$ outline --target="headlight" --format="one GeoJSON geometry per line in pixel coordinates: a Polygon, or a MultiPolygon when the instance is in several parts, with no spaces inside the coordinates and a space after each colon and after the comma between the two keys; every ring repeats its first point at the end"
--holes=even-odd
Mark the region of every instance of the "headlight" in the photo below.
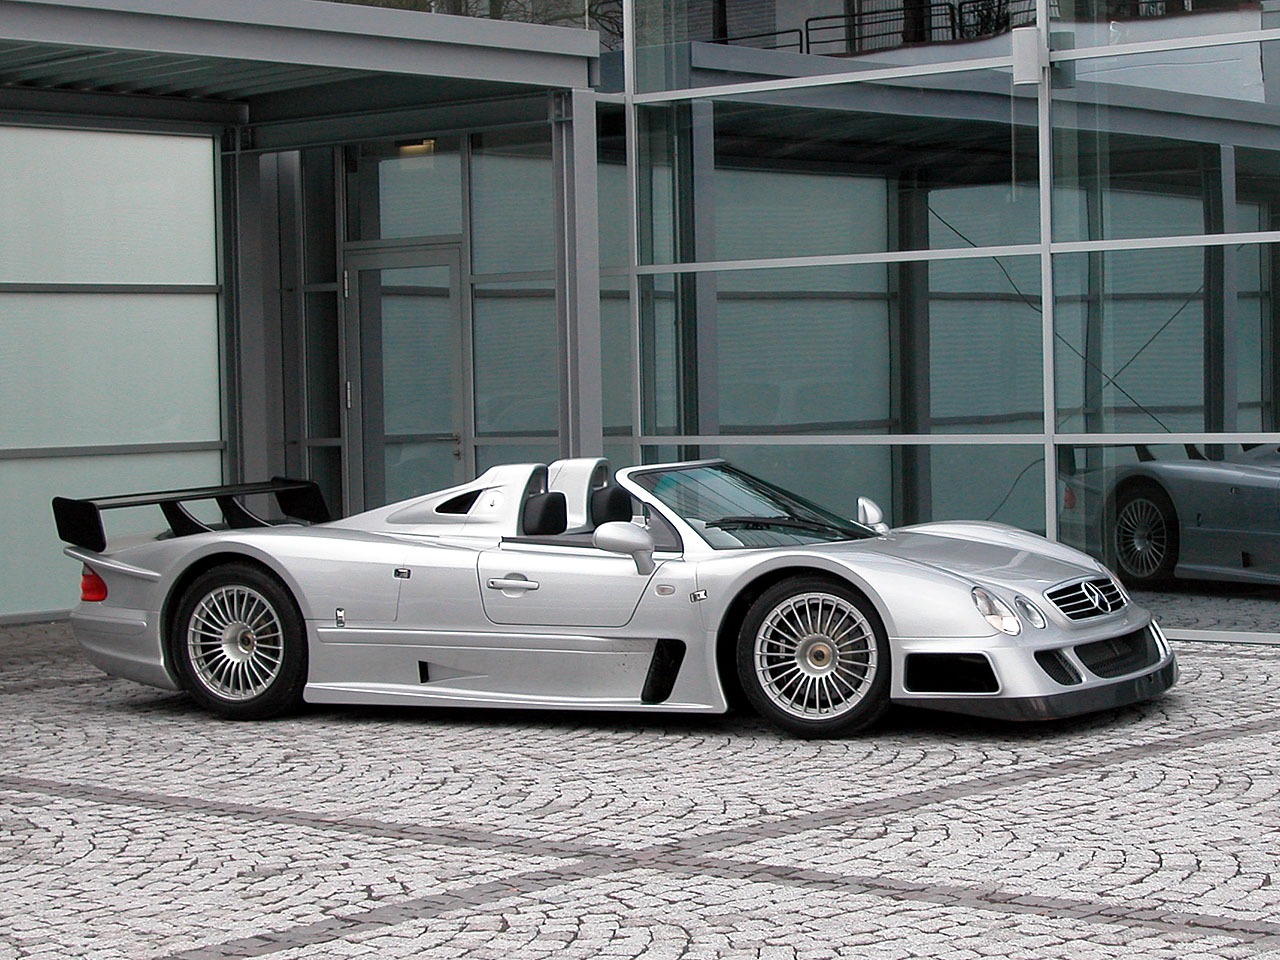
{"type": "Polygon", "coordinates": [[[1040,610],[1026,598],[1019,596],[1014,599],[1014,606],[1024,619],[1035,628],[1042,629],[1046,627],[1046,621],[1040,610]]]}
{"type": "Polygon", "coordinates": [[[972,594],[973,600],[978,611],[994,628],[1010,636],[1017,636],[1021,631],[1020,621],[1012,609],[1002,601],[981,587],[974,587],[972,594]]]}

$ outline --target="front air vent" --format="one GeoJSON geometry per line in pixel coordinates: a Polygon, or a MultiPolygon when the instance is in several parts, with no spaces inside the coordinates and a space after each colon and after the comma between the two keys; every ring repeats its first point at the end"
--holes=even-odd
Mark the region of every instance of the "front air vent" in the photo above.
{"type": "Polygon", "coordinates": [[[1095,578],[1063,584],[1048,591],[1044,596],[1070,620],[1077,621],[1104,616],[1117,612],[1125,606],[1126,600],[1118,585],[1109,578],[1095,578]]]}
{"type": "Polygon", "coordinates": [[[906,659],[906,673],[904,683],[907,690],[914,693],[994,693],[999,691],[999,684],[988,658],[981,654],[928,654],[919,653],[908,655],[906,659]]]}
{"type": "Polygon", "coordinates": [[[1047,675],[1057,683],[1064,686],[1076,685],[1083,682],[1079,672],[1075,667],[1060,650],[1043,650],[1035,653],[1035,658],[1037,662],[1047,675]]]}
{"type": "Polygon", "coordinates": [[[1161,653],[1152,631],[1149,627],[1128,634],[1075,647],[1074,651],[1086,668],[1098,677],[1111,678],[1123,676],[1154,665],[1160,661],[1161,653]]]}

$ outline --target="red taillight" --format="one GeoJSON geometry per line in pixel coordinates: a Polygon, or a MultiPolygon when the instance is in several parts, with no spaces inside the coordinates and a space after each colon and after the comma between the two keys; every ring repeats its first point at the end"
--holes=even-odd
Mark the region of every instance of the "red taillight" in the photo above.
{"type": "Polygon", "coordinates": [[[1064,490],[1063,499],[1063,506],[1064,510],[1074,510],[1077,506],[1077,497],[1074,490],[1071,486],[1067,485],[1064,490]]]}
{"type": "Polygon", "coordinates": [[[104,580],[95,572],[87,566],[83,568],[81,580],[81,602],[102,602],[108,597],[108,589],[104,580]]]}

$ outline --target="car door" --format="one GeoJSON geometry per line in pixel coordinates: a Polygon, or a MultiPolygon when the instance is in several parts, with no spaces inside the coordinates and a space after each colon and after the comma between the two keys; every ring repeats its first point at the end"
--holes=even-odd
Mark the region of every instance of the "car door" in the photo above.
{"type": "Polygon", "coordinates": [[[1257,567],[1275,570],[1280,560],[1275,534],[1280,524],[1280,479],[1273,470],[1227,461],[1198,461],[1181,465],[1170,486],[1182,533],[1180,561],[1183,565],[1204,569],[1233,570],[1257,567]]]}
{"type": "Polygon", "coordinates": [[[479,588],[485,614],[492,623],[505,625],[616,628],[628,624],[655,573],[640,575],[632,557],[609,553],[585,544],[564,546],[508,540],[480,555],[478,565],[479,588]]]}

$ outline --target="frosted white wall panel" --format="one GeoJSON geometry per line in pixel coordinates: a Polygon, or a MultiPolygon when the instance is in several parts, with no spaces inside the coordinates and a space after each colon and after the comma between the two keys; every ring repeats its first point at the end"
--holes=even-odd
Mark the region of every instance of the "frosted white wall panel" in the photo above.
{"type": "Polygon", "coordinates": [[[506,284],[476,288],[473,306],[476,428],[481,435],[536,433],[556,434],[559,422],[559,378],[557,324],[552,292],[506,284]]]}
{"type": "Polygon", "coordinates": [[[216,295],[146,294],[0,294],[0,408],[7,413],[0,420],[0,448],[14,448],[205,441],[221,440],[217,302],[216,295]]]}
{"type": "MultiPolygon", "coordinates": [[[[0,554],[0,616],[68,610],[79,600],[79,564],[62,554],[63,544],[57,538],[50,502],[53,496],[90,497],[221,483],[221,455],[220,451],[119,456],[50,458],[0,462],[0,530],[4,530],[5,548],[0,554]]],[[[167,529],[157,507],[111,511],[103,515],[109,538],[167,529]]]]}
{"type": "Polygon", "coordinates": [[[0,280],[31,283],[122,283],[211,284],[216,282],[215,165],[212,140],[205,138],[0,127],[0,254],[0,280]]]}
{"type": "Polygon", "coordinates": [[[886,224],[887,190],[884,180],[875,178],[819,175],[718,168],[715,177],[716,259],[723,260],[838,254],[886,250],[888,241],[886,224]]]}
{"type": "Polygon", "coordinates": [[[461,186],[461,159],[458,153],[442,153],[433,156],[392,158],[383,160],[378,164],[380,233],[383,239],[460,233],[462,229],[461,186]]]}
{"type": "Polygon", "coordinates": [[[481,274],[549,270],[554,268],[556,246],[551,157],[511,155],[477,149],[472,160],[472,241],[474,272],[481,274]]]}

